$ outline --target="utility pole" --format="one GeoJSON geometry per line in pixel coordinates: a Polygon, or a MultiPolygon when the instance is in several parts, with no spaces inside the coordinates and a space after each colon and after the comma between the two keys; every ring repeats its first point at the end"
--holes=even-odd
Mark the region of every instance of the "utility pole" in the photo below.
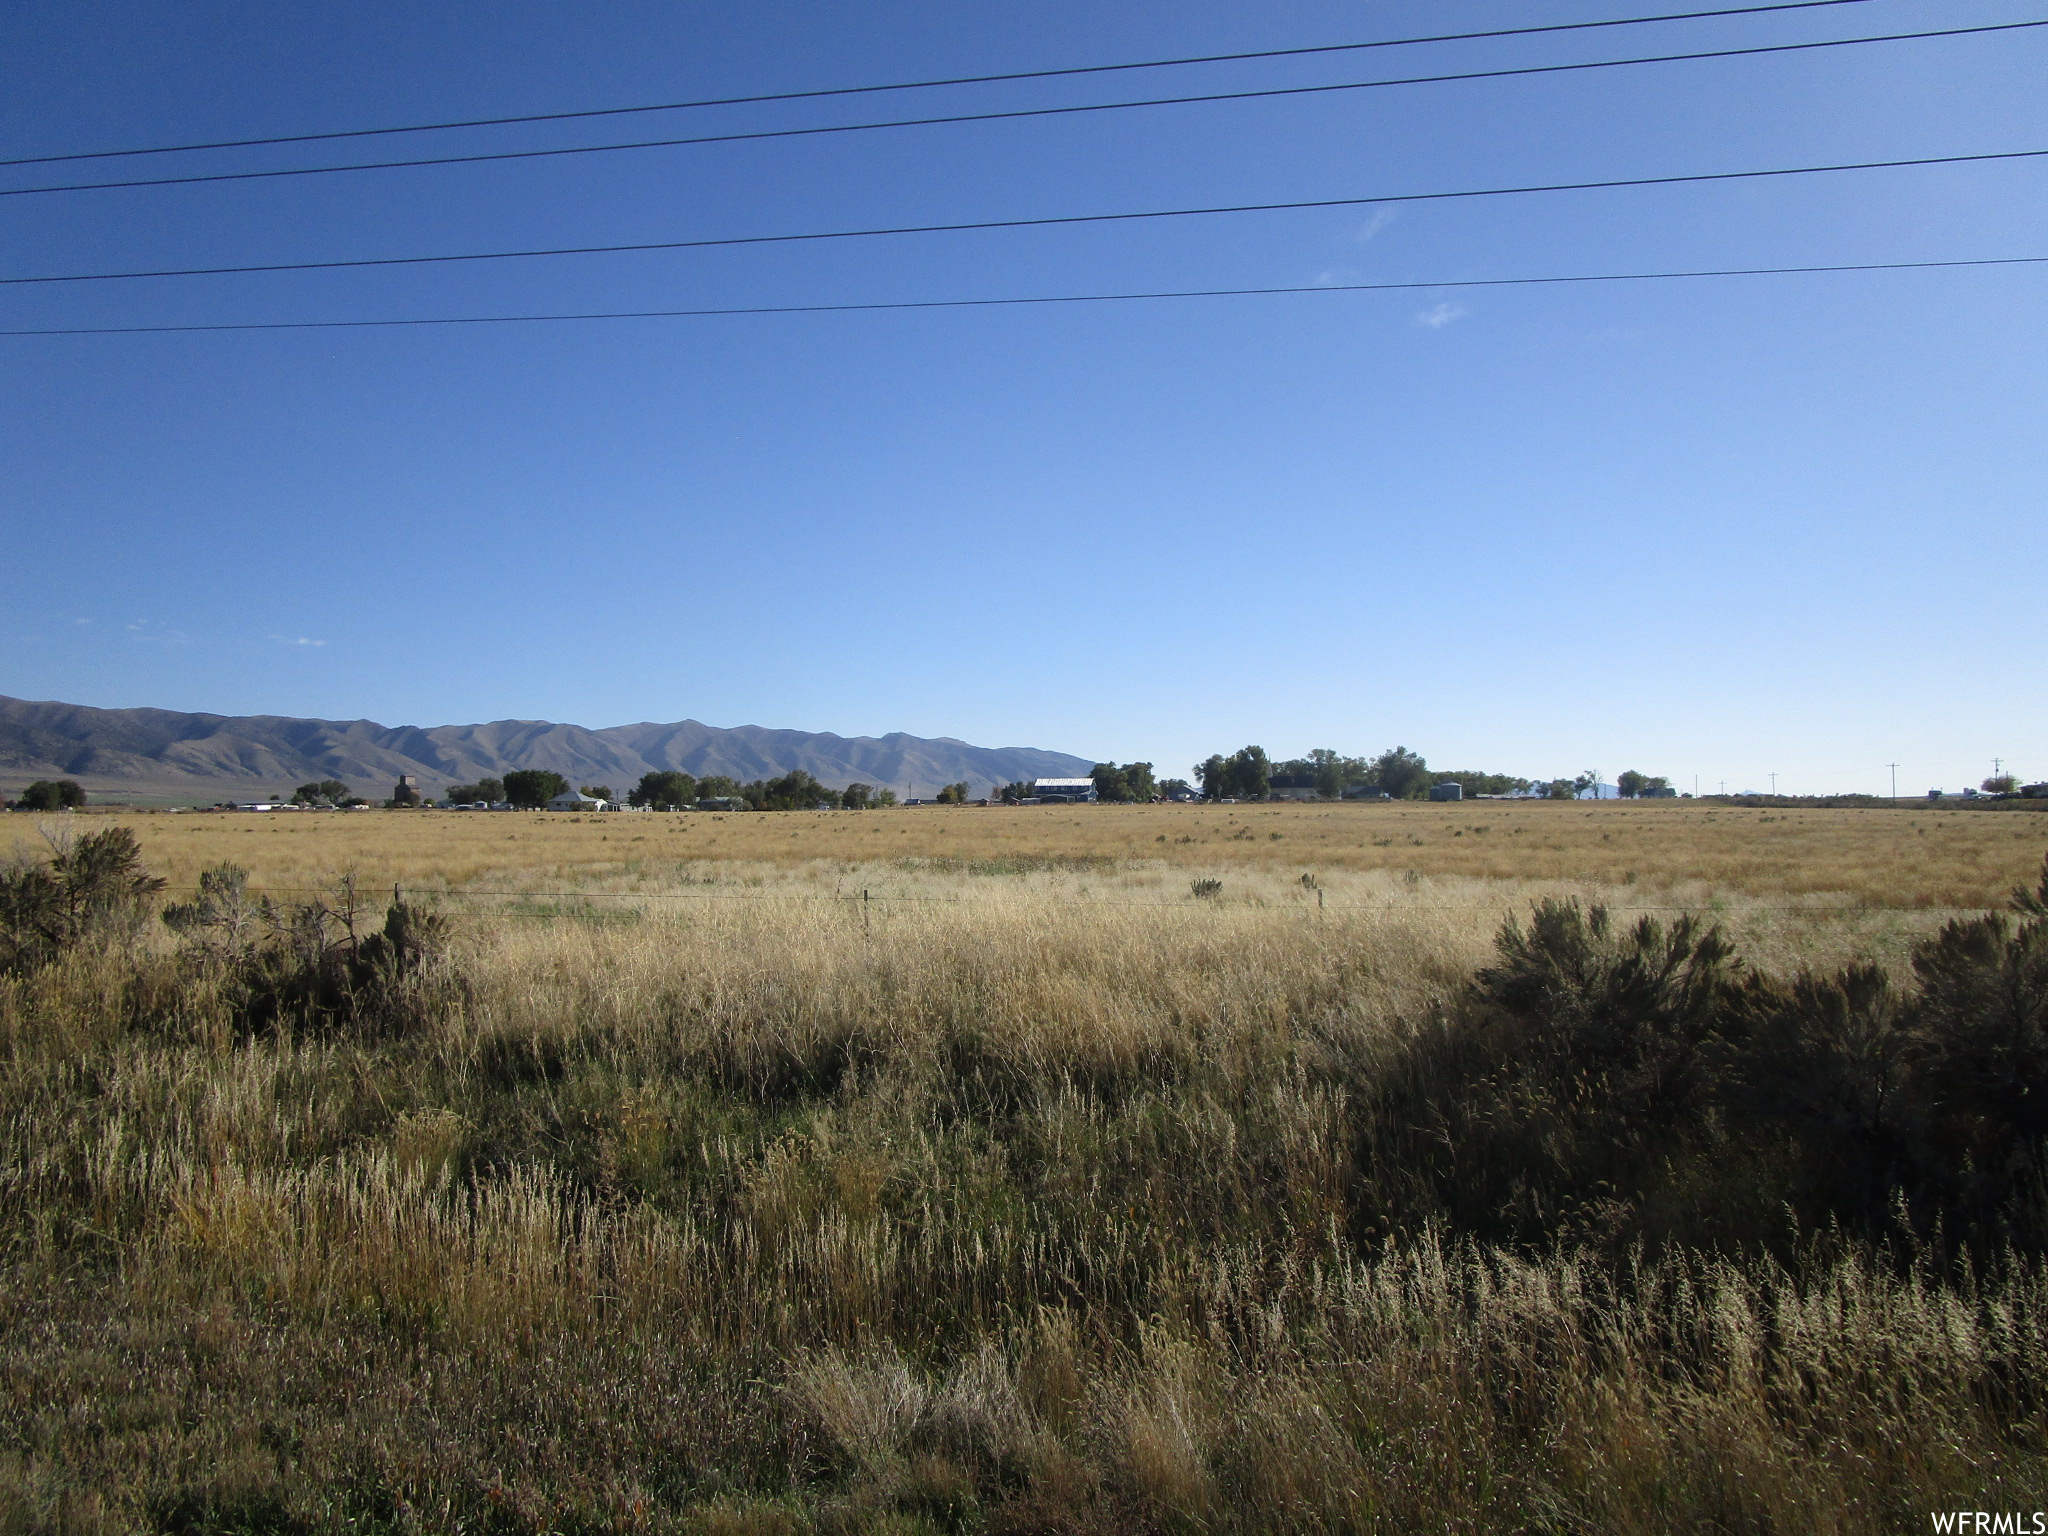
{"type": "Polygon", "coordinates": [[[1771,782],[1773,798],[1777,796],[1776,782],[1777,774],[1773,772],[1769,775],[1771,782]]]}
{"type": "Polygon", "coordinates": [[[1895,802],[1897,798],[1896,781],[1896,772],[1898,765],[1895,761],[1887,765],[1891,772],[1891,799],[1895,802]]]}

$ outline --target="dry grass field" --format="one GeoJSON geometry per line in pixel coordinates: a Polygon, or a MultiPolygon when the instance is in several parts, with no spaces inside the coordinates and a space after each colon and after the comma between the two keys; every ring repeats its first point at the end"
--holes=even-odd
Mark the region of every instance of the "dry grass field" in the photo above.
{"type": "MultiPolygon", "coordinates": [[[[1838,1531],[1920,1530],[1932,1509],[2048,1507],[2048,1205],[2030,1100],[1953,1085],[1976,1008],[2048,1017],[2048,923],[2001,919],[1941,948],[1943,925],[2040,876],[2048,816],[1478,804],[1472,806],[928,809],[821,816],[146,815],[75,818],[78,832],[128,828],[171,891],[89,917],[0,977],[0,1532],[797,1532],[1838,1531]],[[174,933],[156,913],[225,861],[285,905],[264,912],[226,892],[174,933]],[[346,871],[377,895],[350,936],[327,915],[346,871]],[[393,881],[421,898],[376,936],[393,881]],[[1593,928],[1549,897],[1625,914],[1593,928]]],[[[2041,1065],[1998,1057],[2024,1089],[2041,1065]]]]}
{"type": "MultiPolygon", "coordinates": [[[[2039,868],[2048,848],[2048,815],[1953,809],[1751,809],[1680,802],[1470,802],[1465,804],[1013,807],[923,807],[853,813],[570,815],[539,813],[166,814],[119,817],[137,830],[152,868],[185,885],[207,864],[233,859],[263,885],[322,883],[351,868],[369,884],[461,889],[511,882],[506,888],[541,889],[561,883],[663,886],[684,866],[703,864],[904,866],[1003,872],[1063,864],[1076,869],[1156,865],[1200,875],[1388,872],[1400,876],[1644,888],[1690,903],[1773,896],[1826,898],[1839,906],[1970,909],[1996,905],[2039,868]]],[[[33,838],[24,817],[16,837],[33,838]]]]}

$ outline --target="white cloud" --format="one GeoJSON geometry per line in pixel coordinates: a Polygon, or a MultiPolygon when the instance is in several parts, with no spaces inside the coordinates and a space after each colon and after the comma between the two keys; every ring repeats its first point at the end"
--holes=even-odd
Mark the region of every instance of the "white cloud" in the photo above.
{"type": "Polygon", "coordinates": [[[1400,208],[1393,206],[1382,206],[1374,210],[1366,222],[1353,236],[1359,245],[1370,243],[1380,231],[1397,221],[1400,216],[1400,208]]]}
{"type": "Polygon", "coordinates": [[[139,641],[147,643],[167,645],[183,645],[191,643],[191,637],[181,629],[145,619],[140,619],[126,625],[125,629],[139,641]]]}
{"type": "Polygon", "coordinates": [[[1432,329],[1441,329],[1468,315],[1470,311],[1462,305],[1446,301],[1418,314],[1415,321],[1417,325],[1432,329]]]}
{"type": "Polygon", "coordinates": [[[269,637],[272,641],[282,644],[300,647],[324,647],[328,642],[323,639],[314,639],[302,636],[292,637],[276,634],[269,637]]]}

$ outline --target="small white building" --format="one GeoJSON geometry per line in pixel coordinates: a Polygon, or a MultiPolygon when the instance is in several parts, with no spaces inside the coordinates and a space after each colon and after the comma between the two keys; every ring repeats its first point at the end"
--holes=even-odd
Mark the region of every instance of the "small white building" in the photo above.
{"type": "Polygon", "coordinates": [[[603,811],[607,805],[606,801],[583,794],[580,790],[570,789],[550,799],[546,808],[551,811],[603,811]]]}

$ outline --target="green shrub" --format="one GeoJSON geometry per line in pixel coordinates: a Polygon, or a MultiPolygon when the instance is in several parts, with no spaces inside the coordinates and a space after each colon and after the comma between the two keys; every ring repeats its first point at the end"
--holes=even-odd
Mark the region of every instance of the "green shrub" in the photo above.
{"type": "Polygon", "coordinates": [[[46,964],[86,943],[133,932],[139,926],[151,898],[164,888],[163,880],[149,876],[141,864],[139,845],[130,829],[117,827],[81,836],[57,835],[50,837],[51,853],[44,863],[20,861],[0,872],[0,971],[18,971],[46,964]]]}
{"type": "Polygon", "coordinates": [[[429,1013],[452,1004],[464,989],[444,963],[449,928],[446,917],[405,901],[395,888],[380,930],[360,935],[361,905],[352,880],[344,882],[331,900],[278,904],[248,897],[246,870],[223,864],[201,875],[198,901],[165,909],[164,922],[186,937],[194,957],[226,968],[238,997],[237,1012],[241,1027],[253,1033],[289,1026],[318,1032],[403,1033],[429,1013]]]}

